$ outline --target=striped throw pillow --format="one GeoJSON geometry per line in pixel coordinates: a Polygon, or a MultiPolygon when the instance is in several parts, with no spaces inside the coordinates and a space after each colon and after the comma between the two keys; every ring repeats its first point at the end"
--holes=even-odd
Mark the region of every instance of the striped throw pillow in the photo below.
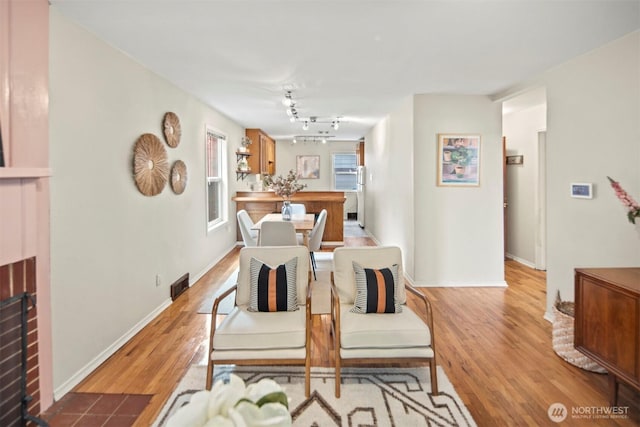
{"type": "Polygon", "coordinates": [[[281,265],[272,267],[252,257],[250,263],[250,298],[248,310],[258,312],[294,311],[298,310],[297,299],[296,277],[297,271],[297,258],[293,258],[281,265]]]}
{"type": "Polygon", "coordinates": [[[354,306],[350,311],[356,313],[400,313],[403,309],[397,299],[398,275],[398,263],[386,268],[377,269],[365,268],[353,261],[353,266],[355,274],[356,292],[354,306]]]}

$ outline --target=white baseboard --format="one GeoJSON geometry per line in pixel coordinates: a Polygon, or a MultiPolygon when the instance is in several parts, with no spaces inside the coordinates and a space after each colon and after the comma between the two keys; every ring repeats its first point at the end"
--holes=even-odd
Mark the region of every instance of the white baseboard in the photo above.
{"type": "Polygon", "coordinates": [[[54,400],[57,401],[70,391],[96,369],[141,330],[163,311],[171,305],[172,301],[169,297],[160,305],[139,322],[126,333],[86,365],[73,375],[59,387],[54,390],[54,400]]]}
{"type": "Polygon", "coordinates": [[[535,269],[535,264],[531,262],[508,253],[505,254],[506,257],[524,265],[530,268],[535,269]]]}
{"type": "Polygon", "coordinates": [[[451,282],[453,283],[432,284],[421,282],[416,282],[412,277],[405,275],[405,280],[411,285],[415,287],[433,287],[431,288],[442,287],[456,288],[463,287],[502,287],[500,288],[508,287],[508,284],[504,281],[493,282],[477,283],[459,283],[451,282]]]}
{"type": "Polygon", "coordinates": [[[499,281],[495,282],[486,282],[482,283],[474,282],[469,283],[461,282],[440,283],[438,284],[419,282],[414,284],[415,287],[434,287],[432,288],[441,287],[455,288],[472,287],[476,288],[479,287],[494,287],[505,288],[509,286],[505,281],[499,281]]]}
{"type": "MultiPolygon", "coordinates": [[[[54,390],[54,400],[58,400],[70,391],[90,374],[146,326],[163,311],[172,304],[172,300],[169,298],[141,320],[122,336],[108,347],[95,358],[77,372],[60,386],[54,390]]],[[[236,246],[233,245],[219,257],[211,262],[202,270],[190,278],[190,287],[194,284],[231,251],[236,246]]]]}
{"type": "Polygon", "coordinates": [[[554,315],[553,313],[546,311],[543,317],[543,318],[548,321],[548,322],[553,323],[554,319],[554,315]]]}

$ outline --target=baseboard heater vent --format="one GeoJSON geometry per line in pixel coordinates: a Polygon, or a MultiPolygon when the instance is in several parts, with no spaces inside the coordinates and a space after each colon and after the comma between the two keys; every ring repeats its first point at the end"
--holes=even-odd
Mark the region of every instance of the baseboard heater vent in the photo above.
{"type": "Polygon", "coordinates": [[[189,273],[186,273],[171,285],[170,290],[172,302],[174,300],[189,288],[189,273]]]}

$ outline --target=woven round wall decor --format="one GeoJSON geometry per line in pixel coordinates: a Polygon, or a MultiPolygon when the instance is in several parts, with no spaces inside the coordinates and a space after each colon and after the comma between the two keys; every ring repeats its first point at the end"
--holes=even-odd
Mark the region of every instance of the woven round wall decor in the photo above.
{"type": "Polygon", "coordinates": [[[164,117],[163,123],[164,129],[164,135],[167,143],[170,147],[174,148],[178,146],[180,142],[181,134],[181,127],[180,122],[178,117],[175,113],[171,112],[167,112],[164,117]]]}
{"type": "Polygon", "coordinates": [[[170,179],[170,183],[171,187],[175,194],[182,194],[186,188],[187,180],[187,169],[185,163],[180,160],[176,160],[171,169],[170,179]]]}
{"type": "Polygon", "coordinates": [[[159,194],[163,189],[167,181],[169,169],[166,150],[158,137],[152,134],[147,133],[140,136],[136,142],[134,149],[134,174],[136,185],[141,193],[147,196],[153,196],[159,194]]]}

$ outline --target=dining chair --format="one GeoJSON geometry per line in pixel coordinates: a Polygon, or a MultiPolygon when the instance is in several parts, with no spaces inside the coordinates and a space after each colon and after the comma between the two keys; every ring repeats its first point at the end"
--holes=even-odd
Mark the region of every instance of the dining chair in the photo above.
{"type": "Polygon", "coordinates": [[[292,216],[293,215],[305,215],[306,213],[306,208],[304,204],[298,203],[292,203],[291,205],[290,203],[291,209],[292,216]]]}
{"type": "MultiPolygon", "coordinates": [[[[313,228],[309,233],[308,240],[308,248],[310,253],[310,257],[314,276],[314,280],[317,280],[316,275],[316,264],[314,252],[320,250],[325,227],[326,223],[327,215],[327,210],[323,209],[318,216],[317,220],[313,228]]],[[[298,237],[298,244],[302,245],[302,237],[298,237]]]]}
{"type": "Polygon", "coordinates": [[[261,224],[259,235],[258,246],[293,246],[298,245],[298,242],[294,225],[289,221],[266,221],[261,224]]]}
{"type": "Polygon", "coordinates": [[[241,233],[244,243],[245,247],[253,246],[257,246],[258,242],[258,234],[257,230],[251,230],[254,224],[246,210],[241,210],[237,212],[237,218],[241,233]]]}

